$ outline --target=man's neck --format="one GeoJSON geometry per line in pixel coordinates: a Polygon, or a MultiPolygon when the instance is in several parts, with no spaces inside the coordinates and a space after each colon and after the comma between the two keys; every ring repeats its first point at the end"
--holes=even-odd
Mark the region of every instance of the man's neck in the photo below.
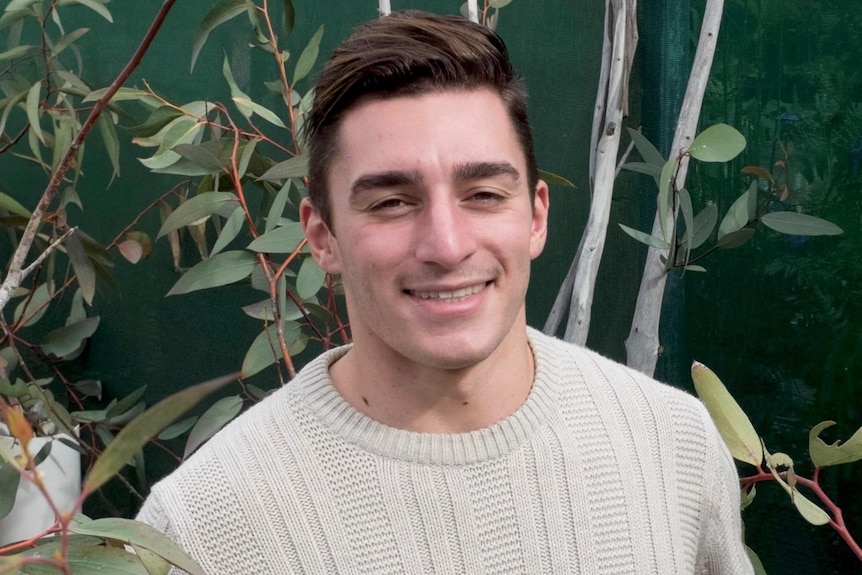
{"type": "Polygon", "coordinates": [[[354,408],[379,422],[394,428],[426,433],[461,433],[488,427],[512,414],[524,403],[532,387],[534,375],[534,358],[524,331],[510,334],[486,360],[467,368],[456,370],[437,369],[429,366],[418,366],[401,358],[384,360],[366,351],[361,345],[357,345],[330,367],[330,375],[337,390],[354,408]]]}

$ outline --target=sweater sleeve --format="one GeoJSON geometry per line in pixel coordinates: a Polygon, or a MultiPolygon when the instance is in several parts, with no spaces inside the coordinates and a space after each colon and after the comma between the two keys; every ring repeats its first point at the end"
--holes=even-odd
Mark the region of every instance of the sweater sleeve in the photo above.
{"type": "Polygon", "coordinates": [[[746,575],[754,572],[743,543],[742,522],[740,511],[740,492],[738,476],[733,459],[704,407],[703,412],[707,434],[707,461],[711,463],[704,467],[705,503],[703,508],[704,516],[704,524],[699,548],[698,573],[705,575],[746,575]]]}
{"type": "MultiPolygon", "coordinates": [[[[163,505],[157,493],[153,492],[145,501],[136,518],[136,520],[147,524],[163,533],[174,542],[179,544],[178,535],[175,530],[168,514],[165,510],[163,505]]],[[[187,572],[173,566],[167,575],[188,575],[187,572]]]]}

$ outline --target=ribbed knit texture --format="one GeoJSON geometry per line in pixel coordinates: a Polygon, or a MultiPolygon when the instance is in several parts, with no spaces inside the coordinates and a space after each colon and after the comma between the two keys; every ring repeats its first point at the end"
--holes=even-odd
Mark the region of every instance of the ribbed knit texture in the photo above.
{"type": "Polygon", "coordinates": [[[329,381],[328,366],[348,348],[332,350],[310,363],[296,379],[230,424],[173,474],[156,485],[138,517],[168,534],[199,561],[209,575],[266,574],[662,574],[752,574],[741,540],[738,482],[732,461],[701,403],[690,395],[657,382],[589,351],[528,331],[536,362],[536,380],[527,401],[516,413],[489,428],[463,434],[423,434],[389,428],[361,414],[345,402],[329,381]]]}

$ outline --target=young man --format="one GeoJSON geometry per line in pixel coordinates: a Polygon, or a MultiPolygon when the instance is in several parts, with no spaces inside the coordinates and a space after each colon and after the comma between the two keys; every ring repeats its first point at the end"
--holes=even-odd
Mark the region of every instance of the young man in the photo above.
{"type": "Polygon", "coordinates": [[[548,188],[537,176],[523,86],[511,69],[504,45],[496,33],[462,19],[408,11],[364,25],[338,48],[319,78],[310,125],[310,197],[301,205],[301,217],[314,258],[324,270],[342,277],[354,344],[325,353],[308,365],[297,378],[234,422],[154,489],[139,517],[174,537],[211,575],[245,573],[336,573],[736,574],[752,572],[741,541],[738,485],[733,463],[703,407],[692,396],[658,383],[588,351],[544,336],[526,326],[524,303],[532,260],[542,252],[547,232],[548,188]]]}

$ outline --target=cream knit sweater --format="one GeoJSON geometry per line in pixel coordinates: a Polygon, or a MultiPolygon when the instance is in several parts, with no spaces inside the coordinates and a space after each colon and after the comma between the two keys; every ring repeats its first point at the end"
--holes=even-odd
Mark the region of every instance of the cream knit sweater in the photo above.
{"type": "Polygon", "coordinates": [[[197,559],[209,575],[268,574],[703,574],[752,574],[742,542],[738,484],[733,463],[704,408],[696,399],[592,353],[529,330],[536,361],[536,382],[526,402],[515,414],[489,428],[458,435],[422,434],[389,428],[362,415],[345,402],[329,381],[327,367],[348,348],[334,349],[311,362],[296,379],[229,425],[175,472],[154,487],[138,518],[167,533],[197,559]]]}

